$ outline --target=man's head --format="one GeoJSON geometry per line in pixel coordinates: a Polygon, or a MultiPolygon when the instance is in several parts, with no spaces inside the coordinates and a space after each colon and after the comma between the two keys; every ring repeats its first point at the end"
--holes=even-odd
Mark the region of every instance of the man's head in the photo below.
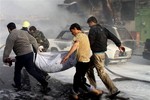
{"type": "Polygon", "coordinates": [[[75,23],[70,26],[70,30],[74,36],[75,35],[79,33],[80,31],[81,33],[81,28],[79,24],[75,23]]]}
{"type": "Polygon", "coordinates": [[[32,33],[36,31],[37,30],[35,26],[31,26],[29,29],[30,32],[32,33]]]}
{"type": "Polygon", "coordinates": [[[87,22],[90,27],[97,24],[97,19],[93,16],[92,16],[88,18],[87,22]]]}
{"type": "Polygon", "coordinates": [[[7,25],[7,27],[9,32],[13,30],[14,29],[16,29],[16,27],[15,23],[11,22],[7,25]]]}

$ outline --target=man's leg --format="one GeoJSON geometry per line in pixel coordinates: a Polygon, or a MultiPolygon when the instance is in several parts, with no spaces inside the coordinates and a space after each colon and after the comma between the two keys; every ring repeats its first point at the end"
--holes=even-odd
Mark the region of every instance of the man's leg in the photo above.
{"type": "Polygon", "coordinates": [[[23,63],[20,61],[22,60],[16,59],[15,65],[14,76],[15,87],[19,89],[21,89],[21,70],[23,67],[23,63]]]}
{"type": "Polygon", "coordinates": [[[78,99],[79,88],[83,88],[81,89],[88,91],[87,87],[88,88],[89,87],[90,89],[90,85],[85,85],[86,81],[86,78],[84,77],[87,70],[85,66],[84,67],[82,62],[77,62],[76,67],[75,65],[76,69],[76,72],[74,76],[73,87],[73,97],[74,99],[78,99]]]}
{"type": "Polygon", "coordinates": [[[36,67],[34,63],[33,62],[33,53],[31,53],[27,54],[24,58],[24,60],[27,62],[24,63],[25,67],[29,74],[31,74],[35,79],[36,77],[36,80],[40,82],[44,89],[45,91],[47,89],[48,83],[42,76],[42,75],[37,72],[35,67],[36,67]]]}
{"type": "Polygon", "coordinates": [[[23,89],[26,90],[31,90],[30,78],[28,73],[26,69],[24,67],[22,70],[22,79],[23,89]]]}
{"type": "Polygon", "coordinates": [[[81,63],[77,62],[76,67],[76,72],[74,76],[73,84],[73,88],[74,92],[78,94],[79,90],[79,87],[81,83],[81,76],[80,69],[79,68],[80,64],[81,63]]]}
{"type": "Polygon", "coordinates": [[[111,79],[110,78],[106,72],[104,68],[105,54],[103,53],[99,53],[101,54],[93,54],[94,58],[93,57],[94,61],[94,64],[96,68],[98,74],[100,78],[110,92],[112,94],[116,93],[118,90],[111,79]]]}
{"type": "Polygon", "coordinates": [[[50,77],[47,72],[45,72],[40,69],[35,65],[36,67],[35,66],[36,71],[42,75],[44,79],[48,80],[50,77]]]}
{"type": "Polygon", "coordinates": [[[87,71],[86,75],[91,85],[95,87],[96,89],[97,86],[95,77],[94,72],[94,66],[95,68],[94,63],[92,57],[94,56],[92,56],[90,60],[89,67],[88,71],[87,71]]]}
{"type": "Polygon", "coordinates": [[[93,68],[94,66],[93,65],[91,66],[90,67],[87,72],[86,75],[91,85],[95,87],[96,89],[97,86],[95,77],[93,68]]]}
{"type": "Polygon", "coordinates": [[[86,78],[85,78],[85,75],[87,72],[90,66],[89,66],[89,63],[81,63],[81,66],[79,68],[81,72],[80,73],[81,73],[81,84],[80,84],[80,88],[82,88],[84,90],[88,91],[88,92],[94,93],[95,95],[99,95],[102,94],[102,91],[98,90],[96,88],[86,83],[86,78]],[[81,67],[82,66],[82,67],[81,67]]]}

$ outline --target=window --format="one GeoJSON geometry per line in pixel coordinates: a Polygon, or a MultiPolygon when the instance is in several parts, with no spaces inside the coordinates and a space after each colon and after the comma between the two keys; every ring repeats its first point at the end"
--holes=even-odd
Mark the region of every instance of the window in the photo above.
{"type": "Polygon", "coordinates": [[[121,40],[127,40],[131,39],[132,41],[132,38],[130,34],[126,29],[122,28],[119,28],[117,29],[120,36],[121,40]]]}
{"type": "Polygon", "coordinates": [[[64,33],[61,37],[61,39],[66,40],[72,40],[73,38],[73,36],[71,32],[64,32],[64,33]]]}
{"type": "Polygon", "coordinates": [[[107,29],[116,36],[117,36],[117,35],[114,28],[110,27],[106,27],[106,29],[107,29]]]}

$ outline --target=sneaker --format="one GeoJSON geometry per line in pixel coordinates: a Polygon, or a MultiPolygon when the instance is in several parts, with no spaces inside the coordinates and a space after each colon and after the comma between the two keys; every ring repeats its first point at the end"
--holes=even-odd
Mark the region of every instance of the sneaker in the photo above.
{"type": "Polygon", "coordinates": [[[118,91],[108,96],[111,100],[112,99],[117,96],[120,92],[121,91],[118,91]]]}

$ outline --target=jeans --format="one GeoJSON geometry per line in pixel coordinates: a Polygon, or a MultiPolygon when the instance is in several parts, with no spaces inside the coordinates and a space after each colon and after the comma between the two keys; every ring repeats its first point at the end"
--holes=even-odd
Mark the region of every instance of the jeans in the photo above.
{"type": "Polygon", "coordinates": [[[21,71],[24,66],[25,68],[29,74],[33,76],[38,82],[40,82],[43,87],[45,87],[49,84],[48,83],[42,76],[42,75],[37,72],[35,67],[36,67],[33,61],[33,52],[23,55],[19,56],[16,56],[15,68],[14,75],[14,80],[15,84],[17,87],[21,87],[21,71]]]}
{"type": "Polygon", "coordinates": [[[82,62],[77,62],[76,67],[75,65],[76,69],[76,72],[74,76],[73,85],[73,89],[75,93],[78,93],[79,92],[79,88],[83,88],[81,89],[88,91],[90,87],[90,85],[86,83],[86,80],[85,75],[89,68],[89,61],[88,63],[82,62]]]}
{"type": "Polygon", "coordinates": [[[104,65],[105,66],[104,64],[105,60],[105,53],[95,53],[97,54],[93,54],[91,58],[90,67],[87,73],[87,76],[90,83],[91,84],[96,87],[96,82],[93,69],[95,67],[97,71],[98,75],[107,88],[110,92],[112,94],[118,91],[118,90],[111,79],[110,78],[108,74],[106,73],[105,69],[104,65]]]}

